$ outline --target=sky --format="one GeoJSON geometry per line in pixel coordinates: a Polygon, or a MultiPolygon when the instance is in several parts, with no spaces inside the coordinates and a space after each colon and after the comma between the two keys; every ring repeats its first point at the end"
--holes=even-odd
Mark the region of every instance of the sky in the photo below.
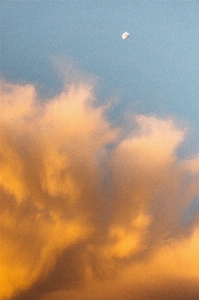
{"type": "Polygon", "coordinates": [[[146,300],[195,300],[199,299],[199,146],[198,130],[199,94],[199,1],[177,0],[173,1],[95,0],[0,0],[0,245],[0,299],[7,300],[146,300]],[[130,34],[127,40],[122,40],[122,34],[125,30],[130,34]]]}

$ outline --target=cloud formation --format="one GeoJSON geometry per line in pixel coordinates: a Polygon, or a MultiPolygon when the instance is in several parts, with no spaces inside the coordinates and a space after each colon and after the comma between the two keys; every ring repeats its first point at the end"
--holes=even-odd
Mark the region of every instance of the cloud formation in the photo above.
{"type": "Polygon", "coordinates": [[[97,299],[139,299],[197,299],[199,291],[196,287],[199,282],[199,261],[197,255],[199,251],[199,232],[197,211],[188,222],[185,217],[199,193],[199,162],[197,157],[187,160],[179,160],[176,150],[185,138],[185,130],[177,126],[173,120],[141,115],[135,117],[136,127],[127,136],[121,128],[114,128],[106,117],[106,107],[95,105],[95,98],[92,85],[79,82],[71,85],[58,96],[46,102],[39,98],[33,85],[12,85],[1,79],[0,102],[0,216],[0,295],[1,299],[39,299],[44,300],[67,299],[97,299]]]}

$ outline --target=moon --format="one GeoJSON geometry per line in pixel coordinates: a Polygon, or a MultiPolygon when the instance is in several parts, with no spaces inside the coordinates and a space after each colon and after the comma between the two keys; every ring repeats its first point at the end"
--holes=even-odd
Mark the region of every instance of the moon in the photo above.
{"type": "Polygon", "coordinates": [[[124,40],[128,38],[129,37],[129,33],[128,32],[124,32],[122,35],[122,37],[124,40]]]}

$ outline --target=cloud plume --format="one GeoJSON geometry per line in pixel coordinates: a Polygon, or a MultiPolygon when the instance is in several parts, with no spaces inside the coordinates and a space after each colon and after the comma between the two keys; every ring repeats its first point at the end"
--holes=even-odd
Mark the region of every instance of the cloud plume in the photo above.
{"type": "Polygon", "coordinates": [[[106,117],[106,107],[95,105],[95,97],[92,86],[86,83],[77,82],[64,89],[61,94],[46,102],[40,100],[33,85],[19,85],[7,83],[2,78],[0,93],[0,230],[0,299],[39,299],[44,300],[67,299],[71,300],[108,299],[198,299],[199,265],[197,254],[199,250],[199,228],[197,210],[187,222],[185,217],[199,193],[199,164],[198,157],[180,161],[177,155],[177,149],[184,139],[186,131],[178,127],[172,119],[140,115],[134,117],[137,124],[131,133],[125,134],[124,129],[113,127],[106,117]]]}

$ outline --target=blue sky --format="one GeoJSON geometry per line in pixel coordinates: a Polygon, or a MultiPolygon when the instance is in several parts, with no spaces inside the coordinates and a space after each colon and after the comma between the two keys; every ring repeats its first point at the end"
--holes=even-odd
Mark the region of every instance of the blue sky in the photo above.
{"type": "MultiPolygon", "coordinates": [[[[38,300],[72,299],[85,300],[84,294],[78,294],[75,282],[94,277],[94,291],[96,299],[130,299],[135,292],[138,299],[159,299],[164,294],[167,299],[178,299],[178,285],[185,293],[186,299],[190,299],[190,289],[186,290],[186,280],[193,277],[198,286],[198,251],[198,231],[192,235],[198,224],[198,190],[199,158],[190,158],[199,151],[199,2],[182,0],[147,0],[143,1],[125,0],[0,0],[0,75],[8,84],[3,83],[1,108],[3,112],[0,119],[0,140],[2,144],[0,155],[2,167],[0,174],[0,209],[6,212],[0,225],[5,226],[5,234],[0,242],[6,245],[0,253],[8,257],[0,273],[0,294],[13,296],[15,300],[31,299],[38,300]],[[108,112],[109,121],[105,120],[100,106],[85,108],[83,104],[90,95],[86,85],[71,91],[72,98],[64,91],[64,86],[80,78],[93,81],[98,104],[115,103],[108,112]],[[111,271],[112,263],[120,273],[122,281],[111,281],[113,294],[109,294],[109,283],[99,288],[97,280],[111,271]],[[25,84],[31,84],[36,87],[41,101],[46,101],[47,106],[34,106],[31,87],[25,84]],[[118,136],[115,127],[109,126],[112,122],[120,128],[133,131],[132,136],[118,136]],[[134,262],[142,262],[147,258],[147,264],[136,265],[139,285],[131,285],[134,277],[134,262]],[[148,276],[141,278],[148,272],[153,273],[155,282],[159,282],[159,290],[154,290],[153,281],[148,282],[148,276]],[[124,31],[131,33],[127,40],[121,39],[124,31]],[[135,117],[140,131],[134,133],[135,117]],[[17,296],[18,290],[27,290],[27,294],[17,296]],[[183,141],[183,127],[188,129],[187,136],[183,141]],[[49,274],[42,283],[38,283],[44,273],[49,274]],[[166,273],[168,278],[159,281],[159,269],[163,278],[166,273]],[[181,269],[175,263],[176,254],[179,258],[181,269]],[[13,287],[9,276],[13,266],[13,287]],[[181,242],[181,237],[188,240],[186,245],[181,242]],[[54,265],[45,253],[52,255],[54,265]],[[12,246],[17,252],[13,259],[12,246]],[[91,227],[95,229],[94,237],[90,231],[91,227]],[[125,298],[127,285],[130,293],[125,298]],[[71,234],[70,227],[78,234],[71,234]],[[59,70],[65,70],[65,77],[59,70]],[[189,222],[183,223],[185,216],[189,222]],[[146,294],[141,285],[146,286],[146,294]],[[175,158],[176,148],[179,155],[175,158]],[[70,99],[77,99],[77,104],[70,99]],[[184,258],[184,253],[191,253],[184,258]],[[118,285],[118,295],[115,289],[118,285]]],[[[94,299],[85,287],[86,300],[94,299]]],[[[193,293],[198,298],[198,289],[193,289],[193,293]]]]}
{"type": "Polygon", "coordinates": [[[114,95],[119,95],[120,110],[132,103],[137,113],[158,113],[173,114],[190,121],[197,123],[199,108],[198,102],[199,96],[199,57],[198,53],[199,45],[199,17],[198,13],[199,5],[198,1],[89,1],[26,1],[21,1],[2,1],[1,6],[1,72],[5,78],[13,81],[32,82],[39,84],[46,91],[58,89],[60,79],[53,67],[53,58],[63,58],[68,62],[72,63],[84,73],[97,77],[100,87],[98,91],[102,99],[114,95]],[[130,38],[124,42],[121,38],[121,34],[125,31],[130,32],[130,38]]]}
{"type": "MultiPolygon", "coordinates": [[[[154,113],[164,116],[173,115],[184,121],[188,122],[193,131],[198,131],[199,95],[199,17],[198,13],[199,5],[197,1],[103,1],[79,0],[65,1],[22,1],[2,1],[0,14],[1,22],[1,58],[0,69],[3,77],[14,82],[25,82],[36,83],[43,94],[50,95],[60,92],[62,87],[62,80],[54,66],[54,61],[60,59],[67,64],[72,64],[83,73],[97,78],[98,86],[96,92],[101,100],[117,97],[119,102],[112,115],[121,121],[121,117],[124,111],[129,109],[136,113],[154,113]],[[121,35],[125,30],[131,34],[129,39],[125,41],[121,40],[121,35]]],[[[195,136],[191,141],[195,146],[199,145],[195,136]]]]}

